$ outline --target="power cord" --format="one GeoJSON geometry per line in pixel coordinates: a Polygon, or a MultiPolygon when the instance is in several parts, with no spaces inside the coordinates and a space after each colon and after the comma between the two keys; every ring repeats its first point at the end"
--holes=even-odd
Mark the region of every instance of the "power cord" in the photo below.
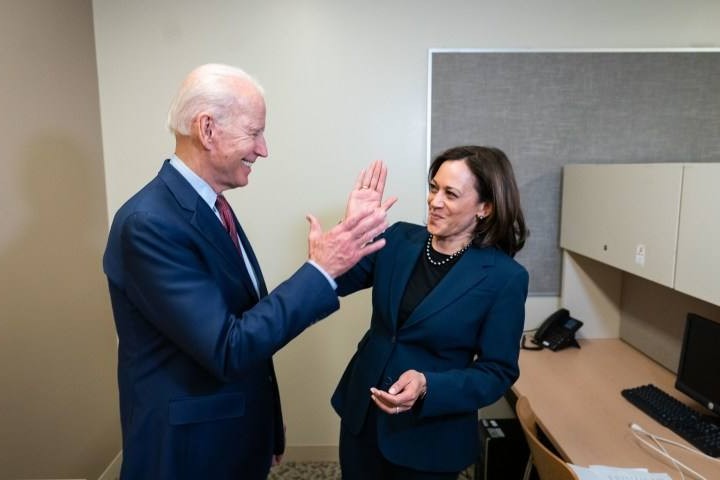
{"type": "Polygon", "coordinates": [[[700,480],[707,480],[706,478],[694,470],[673,457],[669,454],[664,446],[659,442],[663,442],[683,449],[716,462],[720,462],[720,459],[708,455],[696,449],[666,438],[658,436],[647,431],[634,422],[628,425],[635,438],[639,441],[663,457],[671,461],[676,470],[680,473],[681,480],[685,480],[684,469],[691,475],[700,480]],[[651,439],[655,445],[651,444],[649,441],[641,437],[644,435],[651,439]]]}
{"type": "Polygon", "coordinates": [[[531,344],[527,342],[527,338],[526,338],[529,333],[535,332],[539,329],[530,329],[532,330],[527,330],[523,331],[522,341],[521,344],[521,348],[527,350],[542,350],[544,347],[541,345],[535,344],[534,342],[531,344]]]}

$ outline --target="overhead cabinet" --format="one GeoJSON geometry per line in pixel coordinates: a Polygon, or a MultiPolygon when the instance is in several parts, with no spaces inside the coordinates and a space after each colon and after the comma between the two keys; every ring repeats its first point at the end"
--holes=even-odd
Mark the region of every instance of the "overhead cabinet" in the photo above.
{"type": "Polygon", "coordinates": [[[677,262],[674,288],[679,291],[716,305],[720,304],[720,164],[710,163],[685,164],[679,227],[677,262]]]}
{"type": "Polygon", "coordinates": [[[713,304],[720,305],[720,194],[716,193],[720,184],[720,163],[667,163],[663,164],[598,164],[568,165],[564,167],[560,246],[569,251],[574,252],[713,304]]]}
{"type": "Polygon", "coordinates": [[[683,164],[636,164],[568,165],[564,167],[560,246],[603,263],[672,288],[675,274],[683,172],[683,164]]]}

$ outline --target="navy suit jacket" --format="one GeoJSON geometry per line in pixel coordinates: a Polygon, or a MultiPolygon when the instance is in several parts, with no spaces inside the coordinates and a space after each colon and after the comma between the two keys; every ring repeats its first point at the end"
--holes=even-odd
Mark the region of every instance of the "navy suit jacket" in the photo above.
{"type": "Polygon", "coordinates": [[[362,429],[369,408],[378,408],[371,402],[369,388],[374,385],[386,390],[405,370],[414,369],[424,373],[427,380],[427,394],[410,411],[396,415],[377,414],[378,447],[386,459],[393,463],[423,471],[460,471],[474,462],[478,451],[477,409],[492,403],[505,393],[519,375],[518,360],[520,339],[524,323],[524,308],[528,285],[528,272],[510,257],[498,249],[473,247],[466,251],[445,277],[420,303],[399,329],[397,323],[399,306],[410,276],[420,256],[424,254],[428,234],[425,227],[399,222],[385,232],[386,246],[375,254],[367,257],[338,280],[338,294],[345,295],[372,285],[372,315],[370,328],[360,342],[332,398],[332,405],[342,418],[343,426],[356,435],[362,429]]]}
{"type": "Polygon", "coordinates": [[[338,297],[320,271],[307,263],[268,295],[254,252],[236,220],[243,246],[258,277],[260,296],[255,291],[242,258],[216,215],[177,170],[166,161],[157,177],[120,208],[113,221],[104,258],[119,343],[118,377],[123,445],[122,479],[211,479],[266,478],[272,454],[284,450],[283,422],[271,356],[308,326],[339,308],[338,297]]]}

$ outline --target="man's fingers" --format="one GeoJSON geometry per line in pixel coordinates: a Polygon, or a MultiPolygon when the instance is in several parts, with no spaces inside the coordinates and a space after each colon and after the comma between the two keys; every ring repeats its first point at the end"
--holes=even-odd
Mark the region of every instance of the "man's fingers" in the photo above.
{"type": "Polygon", "coordinates": [[[373,242],[367,244],[360,248],[359,253],[361,257],[363,257],[373,253],[379,250],[385,246],[385,239],[380,239],[373,242]]]}
{"type": "Polygon", "coordinates": [[[379,209],[375,209],[364,214],[360,214],[354,215],[344,220],[343,224],[339,225],[334,228],[341,228],[348,232],[351,238],[357,240],[362,245],[370,242],[386,230],[388,226],[385,212],[379,209]]]}
{"type": "Polygon", "coordinates": [[[359,238],[369,232],[375,233],[366,241],[369,241],[387,228],[387,220],[385,211],[380,209],[376,209],[362,218],[353,226],[350,226],[350,230],[354,234],[355,238],[359,238]]]}
{"type": "Polygon", "coordinates": [[[363,247],[369,244],[374,243],[375,239],[378,237],[386,230],[387,226],[386,224],[382,224],[365,232],[360,231],[356,237],[358,243],[358,247],[363,247]]]}
{"type": "Polygon", "coordinates": [[[366,208],[361,211],[353,214],[349,216],[344,219],[341,225],[348,230],[351,231],[355,229],[361,221],[372,215],[374,211],[370,208],[366,208]]]}
{"type": "Polygon", "coordinates": [[[322,228],[319,222],[316,217],[311,214],[307,214],[306,219],[308,220],[310,229],[309,228],[309,233],[308,238],[316,238],[322,234],[322,228]]]}

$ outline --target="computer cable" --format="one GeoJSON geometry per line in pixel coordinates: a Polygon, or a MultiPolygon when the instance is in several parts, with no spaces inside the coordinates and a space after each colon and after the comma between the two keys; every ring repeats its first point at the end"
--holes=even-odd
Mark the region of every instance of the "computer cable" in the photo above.
{"type": "Polygon", "coordinates": [[[679,447],[697,455],[701,456],[716,462],[720,462],[720,459],[708,455],[695,448],[687,446],[681,443],[650,433],[634,422],[629,425],[631,432],[637,440],[641,442],[649,448],[672,462],[673,465],[681,476],[681,480],[686,479],[682,469],[684,469],[690,474],[699,480],[707,480],[706,478],[694,470],[673,457],[669,454],[665,448],[660,442],[664,442],[671,445],[679,447]],[[640,436],[642,435],[649,437],[656,444],[654,445],[640,436]]]}
{"type": "MultiPolygon", "coordinates": [[[[632,422],[629,426],[633,435],[634,435],[637,440],[646,445],[646,447],[659,454],[663,457],[671,461],[676,470],[678,471],[681,477],[681,480],[685,480],[685,477],[681,467],[685,468],[691,472],[696,473],[691,469],[677,460],[668,453],[664,446],[661,445],[657,436],[646,431],[642,427],[632,422]],[[639,435],[646,435],[654,441],[655,445],[651,444],[639,435]]],[[[698,474],[697,477],[700,480],[706,480],[704,477],[698,474]]]]}

